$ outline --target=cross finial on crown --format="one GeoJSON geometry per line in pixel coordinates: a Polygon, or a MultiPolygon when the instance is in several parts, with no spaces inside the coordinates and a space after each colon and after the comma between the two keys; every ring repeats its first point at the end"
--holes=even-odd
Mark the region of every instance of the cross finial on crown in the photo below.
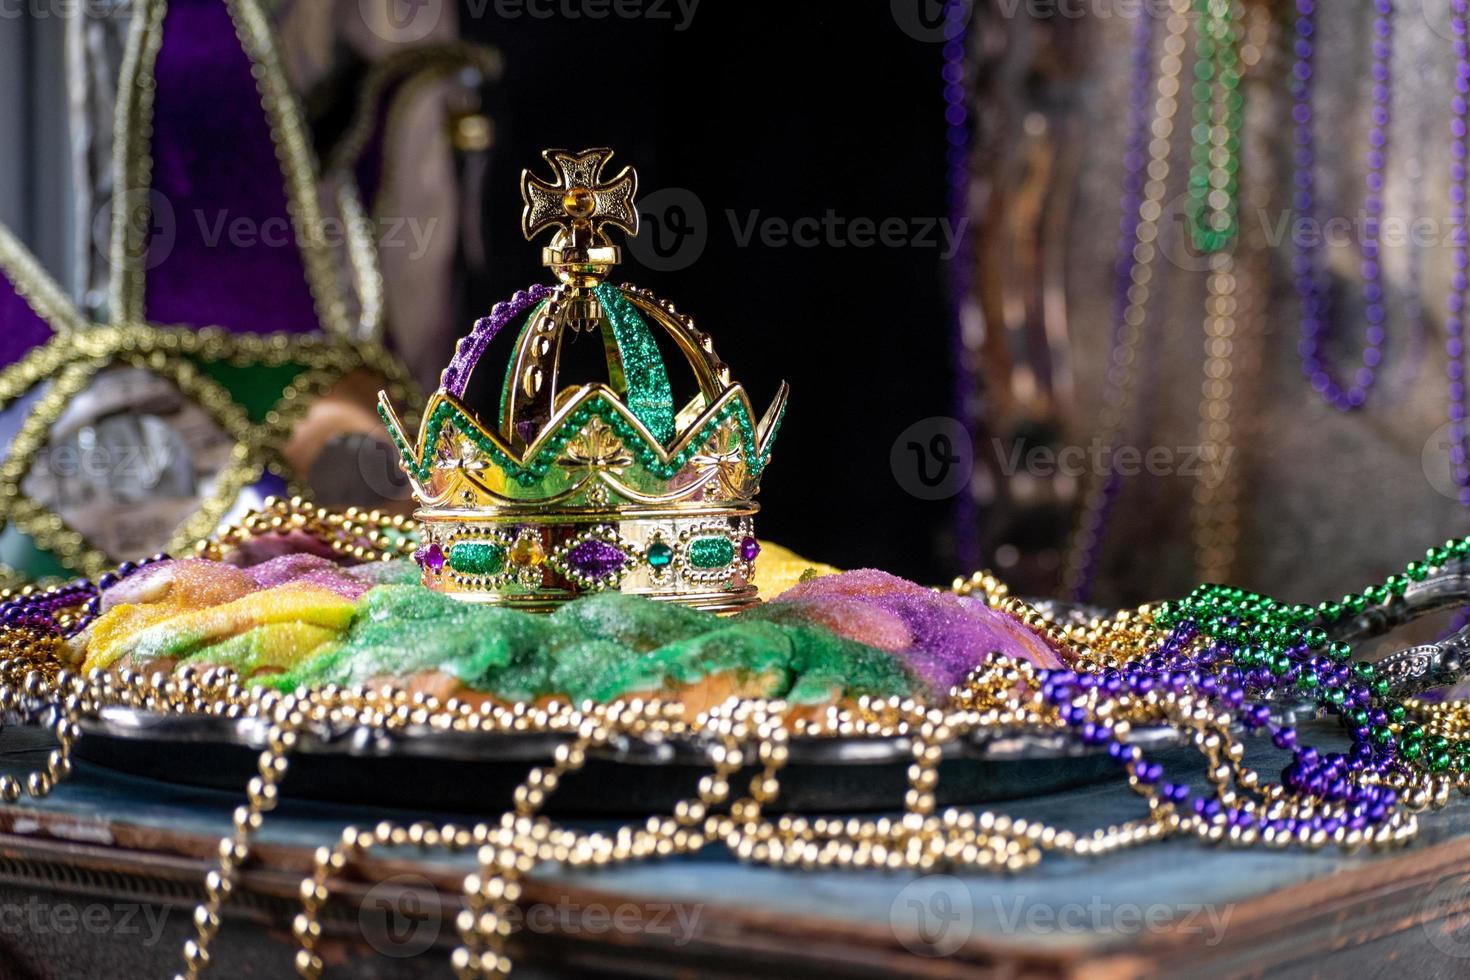
{"type": "Polygon", "coordinates": [[[557,227],[567,233],[586,228],[599,237],[604,226],[618,227],[630,235],[638,234],[639,218],[634,202],[637,186],[637,174],[631,167],[626,167],[610,180],[603,181],[602,171],[614,153],[610,148],[594,148],[575,153],[564,150],[545,150],[542,155],[555,169],[556,180],[548,183],[528,170],[523,171],[521,184],[524,203],[522,226],[525,237],[530,240],[549,227],[557,227]]]}

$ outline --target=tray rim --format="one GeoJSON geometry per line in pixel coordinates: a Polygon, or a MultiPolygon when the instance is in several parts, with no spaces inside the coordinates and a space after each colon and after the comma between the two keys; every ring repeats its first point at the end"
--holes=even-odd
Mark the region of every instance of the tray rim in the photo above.
{"type": "MultiPolygon", "coordinates": [[[[573,740],[572,734],[560,732],[481,732],[448,730],[428,725],[411,725],[392,730],[353,726],[336,729],[318,723],[300,731],[294,753],[351,758],[433,758],[467,763],[491,760],[535,764],[552,760],[556,747],[573,740]]],[[[262,719],[158,712],[126,706],[106,706],[79,720],[81,735],[188,745],[227,745],[264,751],[270,724],[262,719]]],[[[1093,756],[1106,752],[1105,748],[1084,746],[1062,734],[1022,726],[998,731],[978,732],[951,740],[942,747],[943,758],[991,762],[1021,762],[1093,756]]],[[[834,735],[791,735],[788,765],[889,765],[911,759],[912,740],[904,734],[864,736],[834,735]]],[[[715,739],[697,734],[664,735],[653,733],[644,737],[619,736],[605,745],[588,749],[589,757],[633,765],[711,765],[715,739]]],[[[1125,741],[1145,749],[1175,747],[1187,740],[1172,728],[1142,726],[1131,731],[1125,741]]]]}

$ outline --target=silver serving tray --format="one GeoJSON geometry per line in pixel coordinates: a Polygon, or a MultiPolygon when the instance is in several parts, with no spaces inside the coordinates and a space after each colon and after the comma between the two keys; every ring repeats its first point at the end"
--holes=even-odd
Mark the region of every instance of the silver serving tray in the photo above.
{"type": "MultiPolygon", "coordinates": [[[[302,730],[282,792],[286,797],[449,811],[504,811],[530,767],[549,763],[570,735],[540,732],[508,733],[456,732],[424,725],[391,730],[319,726],[302,730]]],[[[109,707],[83,720],[75,754],[83,761],[165,781],[239,792],[254,772],[257,756],[266,746],[267,726],[257,719],[165,714],[126,707],[109,707]]],[[[1057,791],[1114,776],[1117,764],[1103,751],[1049,731],[1018,729],[973,733],[943,746],[939,797],[942,804],[977,803],[1057,791]]],[[[553,800],[552,811],[605,814],[659,811],[692,794],[699,777],[710,771],[714,741],[701,735],[622,738],[589,751],[586,768],[568,779],[553,800]]],[[[907,736],[886,737],[793,736],[788,763],[781,773],[781,808],[792,811],[893,809],[904,793],[912,746],[907,736]]],[[[1458,564],[1407,588],[1406,594],[1335,629],[1335,638],[1353,640],[1379,635],[1426,613],[1470,600],[1470,578],[1458,564]]],[[[1399,696],[1460,682],[1470,661],[1469,627],[1441,642],[1402,650],[1378,662],[1399,696]]],[[[1128,740],[1156,756],[1191,752],[1173,728],[1137,728],[1128,740]]],[[[1043,599],[1035,604],[1066,620],[1084,621],[1098,610],[1043,599]]],[[[1272,714],[1291,724],[1315,713],[1312,704],[1280,702],[1272,714]]]]}
{"type": "MultiPolygon", "coordinates": [[[[282,795],[311,800],[437,810],[499,812],[510,807],[514,790],[531,767],[551,763],[557,747],[573,740],[570,734],[458,732],[421,725],[392,730],[308,728],[300,733],[282,795]]],[[[165,714],[126,707],[110,707],[83,721],[75,755],[84,761],[164,781],[238,792],[255,771],[258,753],[266,747],[268,725],[260,720],[165,714]]],[[[1052,792],[1104,779],[1118,770],[1105,752],[1049,732],[1019,729],[971,734],[943,746],[939,798],[945,804],[984,802],[1052,792]]],[[[588,751],[586,768],[565,780],[550,809],[564,813],[617,814],[665,810],[694,793],[699,777],[712,770],[714,741],[701,735],[622,737],[588,751]]],[[[788,761],[781,773],[781,809],[795,812],[892,809],[903,799],[912,747],[909,737],[792,736],[788,761]]],[[[1128,740],[1151,752],[1188,750],[1173,729],[1135,729],[1128,740]]]]}

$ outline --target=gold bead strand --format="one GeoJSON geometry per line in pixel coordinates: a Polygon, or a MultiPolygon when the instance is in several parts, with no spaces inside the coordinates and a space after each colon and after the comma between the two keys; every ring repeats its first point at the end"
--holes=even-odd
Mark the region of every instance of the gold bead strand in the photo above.
{"type": "Polygon", "coordinates": [[[1194,488],[1192,514],[1197,567],[1200,580],[1213,582],[1228,581],[1235,562],[1239,527],[1239,509],[1235,482],[1226,475],[1233,453],[1231,422],[1233,383],[1231,378],[1236,329],[1236,281],[1234,257],[1229,251],[1211,254],[1204,326],[1206,356],[1199,414],[1200,461],[1198,479],[1194,488]]]}
{"type": "MultiPolygon", "coordinates": [[[[1221,582],[1229,580],[1235,565],[1240,532],[1239,481],[1230,474],[1235,450],[1232,425],[1232,414],[1239,380],[1232,376],[1239,343],[1237,314],[1240,304],[1234,251],[1241,246],[1240,216],[1236,214],[1236,236],[1208,258],[1207,295],[1204,321],[1204,365],[1198,426],[1200,457],[1191,513],[1198,578],[1202,581],[1221,582]]],[[[1233,110],[1225,103],[1232,95],[1243,99],[1243,84],[1230,88],[1218,74],[1212,80],[1209,150],[1211,199],[1217,195],[1227,204],[1228,163],[1237,162],[1236,181],[1244,183],[1243,149],[1239,144],[1233,150],[1226,144],[1233,138],[1243,142],[1243,125],[1233,134],[1229,122],[1233,110]]],[[[1243,81],[1247,67],[1259,61],[1259,52],[1250,44],[1243,44],[1245,12],[1239,0],[1209,0],[1216,15],[1228,25],[1227,36],[1214,38],[1214,43],[1237,51],[1237,70],[1243,81]]],[[[1243,117],[1244,108],[1233,114],[1243,117]]]]}
{"type": "Polygon", "coordinates": [[[247,804],[237,808],[233,816],[234,832],[220,841],[218,866],[206,877],[206,899],[196,909],[194,915],[195,937],[185,942],[183,951],[185,968],[174,980],[198,980],[211,964],[209,948],[220,926],[220,912],[237,885],[241,867],[250,857],[252,837],[261,825],[264,815],[274,809],[278,801],[279,784],[289,768],[289,755],[298,740],[293,727],[301,722],[289,701],[280,719],[267,733],[267,747],[258,758],[258,775],[251,780],[247,788],[247,804]]]}
{"type": "MultiPolygon", "coordinates": [[[[1128,289],[1120,340],[1109,366],[1108,397],[1102,406],[1100,432],[1102,445],[1115,446],[1133,407],[1139,354],[1148,320],[1159,235],[1171,169],[1171,157],[1184,55],[1193,19],[1190,0],[1170,0],[1167,30],[1159,63],[1145,188],[1139,208],[1133,253],[1132,283],[1128,289]]],[[[1107,480],[1104,474],[1094,474],[1087,486],[1065,566],[1063,584],[1066,594],[1075,595],[1082,585],[1087,559],[1101,544],[1107,497],[1107,480]]]]}

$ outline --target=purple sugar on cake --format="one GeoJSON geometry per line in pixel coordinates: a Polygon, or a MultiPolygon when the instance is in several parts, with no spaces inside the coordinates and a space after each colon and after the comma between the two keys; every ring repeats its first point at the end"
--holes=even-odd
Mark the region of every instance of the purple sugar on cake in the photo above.
{"type": "Polygon", "coordinates": [[[866,569],[807,580],[781,594],[772,603],[795,605],[812,621],[845,637],[892,652],[932,692],[945,693],[961,681],[991,652],[1000,652],[1050,669],[1063,666],[1055,651],[1041,638],[1004,613],[947,593],[941,593],[878,570],[866,569]]]}
{"type": "Polygon", "coordinates": [[[265,589],[289,583],[310,583],[330,590],[348,599],[356,600],[368,590],[370,584],[347,573],[346,569],[332,560],[315,555],[298,553],[274,558],[246,569],[246,573],[265,589]]]}

